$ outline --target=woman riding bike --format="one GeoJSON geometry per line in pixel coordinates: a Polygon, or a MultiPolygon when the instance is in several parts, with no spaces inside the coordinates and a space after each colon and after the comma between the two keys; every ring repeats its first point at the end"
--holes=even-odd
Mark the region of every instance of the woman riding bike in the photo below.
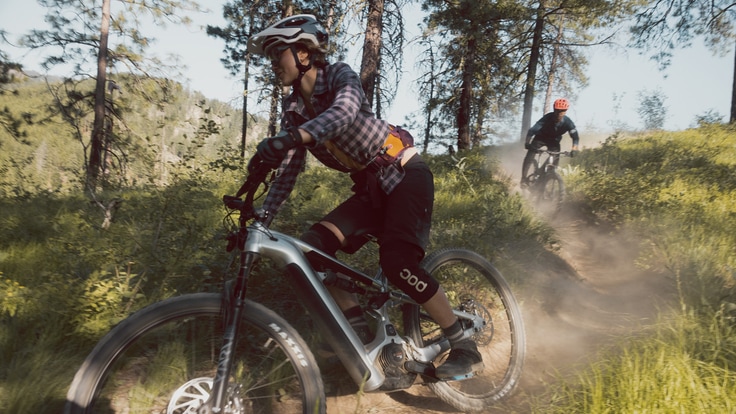
{"type": "MultiPolygon", "coordinates": [[[[248,52],[268,56],[274,72],[283,85],[293,89],[283,102],[280,134],[261,141],[249,166],[265,165],[278,170],[263,206],[271,222],[295,186],[298,175],[304,168],[307,150],[328,167],[351,174],[354,194],[303,234],[302,240],[332,256],[339,250],[354,251],[361,246],[350,243],[359,229],[378,228],[380,264],[388,279],[423,307],[441,327],[451,343],[451,351],[446,361],[436,369],[436,377],[445,380],[466,379],[484,368],[482,358],[473,340],[463,336],[463,329],[453,312],[443,289],[419,264],[423,257],[428,243],[434,196],[433,175],[413,144],[413,139],[407,131],[376,118],[364,94],[358,74],[345,63],[328,63],[325,57],[329,35],[313,15],[295,15],[277,22],[248,40],[248,52]]],[[[330,292],[363,342],[368,343],[373,337],[358,301],[352,293],[330,286],[330,292]]]]}
{"type": "MultiPolygon", "coordinates": [[[[553,108],[553,112],[548,113],[540,119],[528,130],[525,141],[525,148],[528,150],[522,165],[521,186],[524,187],[528,185],[528,170],[533,161],[535,155],[540,148],[545,147],[550,151],[560,151],[560,143],[564,134],[568,132],[573,141],[570,157],[574,155],[574,152],[578,150],[579,136],[574,123],[566,114],[571,104],[567,99],[561,98],[554,101],[553,108]]],[[[555,156],[553,161],[554,165],[559,165],[559,156],[555,156]]]]}

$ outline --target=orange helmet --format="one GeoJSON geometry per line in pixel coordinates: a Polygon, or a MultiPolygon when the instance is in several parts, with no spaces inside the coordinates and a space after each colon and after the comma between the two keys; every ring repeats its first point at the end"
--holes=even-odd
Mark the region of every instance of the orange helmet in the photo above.
{"type": "Polygon", "coordinates": [[[565,111],[569,109],[570,104],[568,100],[563,98],[562,98],[555,100],[553,106],[554,110],[561,111],[565,111]]]}

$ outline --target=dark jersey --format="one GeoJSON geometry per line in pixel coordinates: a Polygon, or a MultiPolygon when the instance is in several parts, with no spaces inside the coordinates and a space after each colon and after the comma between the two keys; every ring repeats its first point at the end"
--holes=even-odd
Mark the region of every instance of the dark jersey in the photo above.
{"type": "Polygon", "coordinates": [[[579,142],[579,136],[577,132],[576,127],[572,120],[565,115],[560,122],[557,122],[557,113],[550,112],[537,121],[529,130],[527,134],[527,142],[533,135],[535,141],[539,141],[551,144],[555,144],[558,146],[564,134],[569,133],[573,141],[573,146],[577,146],[579,142]]]}

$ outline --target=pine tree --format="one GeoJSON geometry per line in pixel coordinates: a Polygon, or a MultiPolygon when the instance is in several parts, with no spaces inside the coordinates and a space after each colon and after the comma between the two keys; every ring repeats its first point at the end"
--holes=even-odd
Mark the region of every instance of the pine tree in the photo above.
{"type": "MultiPolygon", "coordinates": [[[[51,26],[47,29],[34,29],[22,38],[22,45],[32,49],[45,49],[48,53],[42,64],[45,70],[57,65],[71,65],[72,72],[65,81],[70,85],[77,84],[80,79],[95,78],[94,93],[78,92],[71,87],[65,97],[67,103],[58,102],[63,106],[74,106],[80,101],[88,101],[94,112],[93,128],[90,133],[86,167],[86,180],[88,188],[93,190],[101,184],[106,173],[105,154],[112,146],[107,140],[112,138],[105,131],[106,108],[113,104],[107,100],[105,92],[108,82],[109,71],[114,68],[123,68],[137,76],[155,78],[171,67],[155,59],[146,57],[146,51],[154,40],[138,30],[142,18],[150,17],[158,24],[189,24],[189,18],[178,14],[187,11],[201,10],[194,0],[143,0],[135,2],[120,0],[104,0],[100,6],[97,1],[40,0],[41,5],[47,8],[46,20],[51,26]]],[[[66,117],[69,122],[82,122],[78,116],[66,117]]]]}
{"type": "MultiPolygon", "coordinates": [[[[632,46],[654,52],[653,58],[658,61],[662,69],[666,69],[670,62],[674,49],[691,46],[694,38],[701,37],[714,53],[724,54],[736,47],[736,31],[733,26],[736,22],[736,3],[729,0],[694,0],[685,2],[672,0],[644,3],[635,13],[635,23],[631,29],[632,46]]],[[[730,115],[730,123],[736,123],[736,71],[732,85],[732,95],[730,115]]],[[[736,70],[736,59],[733,64],[736,70]]]]}

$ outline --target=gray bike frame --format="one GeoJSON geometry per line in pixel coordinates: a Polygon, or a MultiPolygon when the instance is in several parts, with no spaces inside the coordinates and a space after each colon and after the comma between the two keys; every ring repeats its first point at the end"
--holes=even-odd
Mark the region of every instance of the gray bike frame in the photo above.
{"type": "Polygon", "coordinates": [[[546,152],[547,156],[543,163],[539,166],[539,170],[541,170],[543,175],[544,174],[557,169],[557,165],[554,164],[555,157],[559,157],[567,153],[566,152],[558,151],[551,151],[547,150],[539,153],[541,154],[546,152]]]}
{"type": "MultiPolygon", "coordinates": [[[[380,309],[368,312],[379,321],[375,339],[369,345],[363,345],[359,338],[330,294],[323,282],[326,277],[325,273],[315,271],[307,258],[306,254],[319,255],[320,260],[328,262],[338,269],[343,269],[350,275],[359,275],[363,282],[367,281],[384,292],[388,292],[388,284],[380,272],[377,278],[369,277],[328,255],[293,237],[269,229],[257,220],[248,226],[248,234],[243,248],[241,266],[246,266],[245,275],[246,279],[251,266],[257,256],[268,257],[287,269],[295,284],[295,290],[301,293],[300,299],[311,315],[315,324],[331,346],[349,374],[356,384],[361,384],[365,392],[377,391],[386,379],[384,374],[377,361],[383,346],[392,343],[402,344],[409,358],[424,364],[429,364],[440,354],[450,348],[446,339],[426,347],[418,347],[410,338],[400,337],[395,329],[386,329],[391,323],[388,318],[388,305],[395,303],[416,303],[403,294],[394,294],[380,309]]],[[[227,377],[231,346],[227,337],[221,353],[218,375],[223,374],[224,379],[215,381],[213,395],[219,395],[218,388],[224,391],[227,387],[227,377]]],[[[485,321],[479,316],[460,311],[453,310],[458,317],[472,322],[466,330],[467,336],[483,328],[485,321]]]]}

